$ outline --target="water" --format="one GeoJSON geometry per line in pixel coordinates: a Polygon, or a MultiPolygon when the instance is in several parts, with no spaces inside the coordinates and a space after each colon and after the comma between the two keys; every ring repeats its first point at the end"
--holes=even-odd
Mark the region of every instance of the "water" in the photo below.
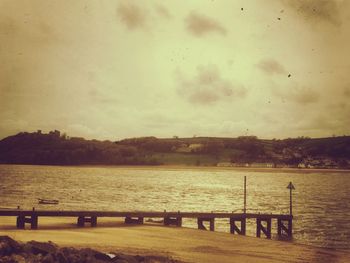
{"type": "MultiPolygon", "coordinates": [[[[318,246],[350,250],[350,172],[345,173],[327,172],[305,173],[301,172],[255,172],[247,170],[242,171],[210,169],[130,168],[108,167],[69,167],[0,165],[0,207],[20,207],[29,209],[34,206],[38,209],[114,210],[123,211],[139,210],[144,211],[193,211],[242,212],[243,202],[243,177],[247,175],[247,212],[276,213],[289,213],[289,190],[285,188],[291,180],[295,186],[293,207],[294,221],[294,242],[318,246]],[[59,199],[61,203],[57,206],[38,205],[37,198],[54,199],[59,199]]],[[[216,220],[216,231],[229,232],[228,220],[216,220]]],[[[247,234],[254,236],[255,227],[254,222],[247,222],[247,234]]],[[[196,227],[195,221],[190,219],[184,219],[184,226],[196,227]]],[[[273,233],[277,233],[275,221],[273,227],[273,233]]]]}

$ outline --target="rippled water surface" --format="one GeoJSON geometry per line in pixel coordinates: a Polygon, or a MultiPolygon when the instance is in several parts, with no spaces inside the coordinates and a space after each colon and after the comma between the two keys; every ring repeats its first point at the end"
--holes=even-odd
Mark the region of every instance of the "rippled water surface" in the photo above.
{"type": "MultiPolygon", "coordinates": [[[[150,168],[88,167],[19,166],[7,165],[0,165],[0,207],[15,207],[30,208],[34,206],[38,209],[105,210],[131,211],[135,210],[150,211],[184,211],[209,212],[214,211],[241,212],[243,205],[243,178],[247,175],[247,212],[276,213],[289,213],[289,190],[285,188],[291,180],[296,188],[293,194],[294,203],[293,212],[295,216],[294,225],[294,241],[299,243],[310,244],[318,246],[338,248],[350,250],[350,173],[322,172],[307,173],[299,172],[255,172],[247,170],[190,169],[150,168]],[[58,206],[38,205],[37,198],[60,199],[58,206]]],[[[229,232],[229,225],[228,220],[216,220],[216,228],[219,231],[229,232]]],[[[247,227],[248,235],[254,235],[255,226],[252,220],[247,227]]],[[[195,221],[188,219],[184,219],[184,226],[195,227],[195,221]]],[[[276,233],[276,222],[273,222],[273,232],[276,233]]]]}

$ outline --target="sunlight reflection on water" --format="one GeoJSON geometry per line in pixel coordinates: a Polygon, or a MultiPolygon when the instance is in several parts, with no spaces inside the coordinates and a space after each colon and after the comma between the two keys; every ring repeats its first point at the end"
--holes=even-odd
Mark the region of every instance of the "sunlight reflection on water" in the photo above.
{"type": "MultiPolygon", "coordinates": [[[[139,210],[146,211],[195,211],[242,212],[243,204],[243,177],[247,176],[248,185],[247,212],[289,213],[289,191],[285,188],[291,180],[296,187],[294,194],[294,240],[299,243],[311,244],[317,246],[350,249],[350,196],[348,192],[350,188],[350,173],[301,173],[263,172],[224,170],[196,169],[165,169],[102,167],[69,167],[0,165],[0,207],[15,207],[30,208],[34,206],[38,209],[112,210],[125,211],[139,210]],[[37,198],[56,199],[60,200],[59,206],[48,206],[38,205],[37,198]]],[[[229,225],[228,220],[216,220],[216,228],[219,231],[229,232],[229,225]]],[[[255,226],[253,221],[248,221],[247,231],[248,235],[255,236],[255,226]]],[[[184,219],[184,226],[197,227],[194,220],[184,219]]],[[[273,222],[273,233],[276,233],[276,223],[273,222]]]]}

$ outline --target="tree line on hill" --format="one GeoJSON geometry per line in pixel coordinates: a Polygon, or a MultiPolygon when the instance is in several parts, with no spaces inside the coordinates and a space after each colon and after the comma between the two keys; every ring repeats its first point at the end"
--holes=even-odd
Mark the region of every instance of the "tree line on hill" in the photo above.
{"type": "Polygon", "coordinates": [[[130,138],[114,142],[108,141],[88,140],[76,137],[69,137],[57,131],[52,131],[46,134],[39,131],[34,133],[22,132],[16,135],[7,137],[0,141],[0,163],[13,164],[64,165],[148,165],[175,164],[182,164],[181,158],[193,157],[193,165],[214,165],[221,162],[227,162],[236,164],[267,163],[295,166],[302,164],[309,165],[322,165],[328,168],[350,168],[350,136],[311,139],[307,137],[291,138],[280,140],[263,140],[253,136],[243,136],[236,138],[227,138],[205,137],[159,139],[155,137],[130,138]],[[210,157],[211,163],[205,162],[210,157]]]}

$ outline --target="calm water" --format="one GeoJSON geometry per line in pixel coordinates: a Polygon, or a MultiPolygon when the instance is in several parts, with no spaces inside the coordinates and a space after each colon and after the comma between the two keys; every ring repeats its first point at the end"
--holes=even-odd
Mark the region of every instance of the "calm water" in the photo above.
{"type": "MultiPolygon", "coordinates": [[[[350,173],[297,173],[263,172],[220,170],[160,169],[139,168],[63,167],[41,166],[22,166],[0,165],[0,207],[15,207],[19,205],[23,208],[30,208],[34,206],[38,209],[90,209],[128,211],[132,210],[171,211],[214,211],[241,212],[243,201],[243,177],[247,175],[248,193],[247,202],[248,212],[289,213],[289,190],[285,188],[291,180],[295,186],[293,212],[295,216],[294,225],[294,242],[326,247],[338,248],[350,250],[350,173]],[[37,198],[59,199],[61,203],[57,206],[37,205],[37,198]]],[[[215,227],[219,231],[229,232],[229,225],[227,220],[218,220],[215,227]]],[[[248,222],[248,235],[254,235],[254,222],[248,222]]],[[[195,221],[188,219],[184,219],[184,226],[195,227],[195,221]]],[[[275,227],[274,221],[272,232],[276,233],[275,227]]]]}

